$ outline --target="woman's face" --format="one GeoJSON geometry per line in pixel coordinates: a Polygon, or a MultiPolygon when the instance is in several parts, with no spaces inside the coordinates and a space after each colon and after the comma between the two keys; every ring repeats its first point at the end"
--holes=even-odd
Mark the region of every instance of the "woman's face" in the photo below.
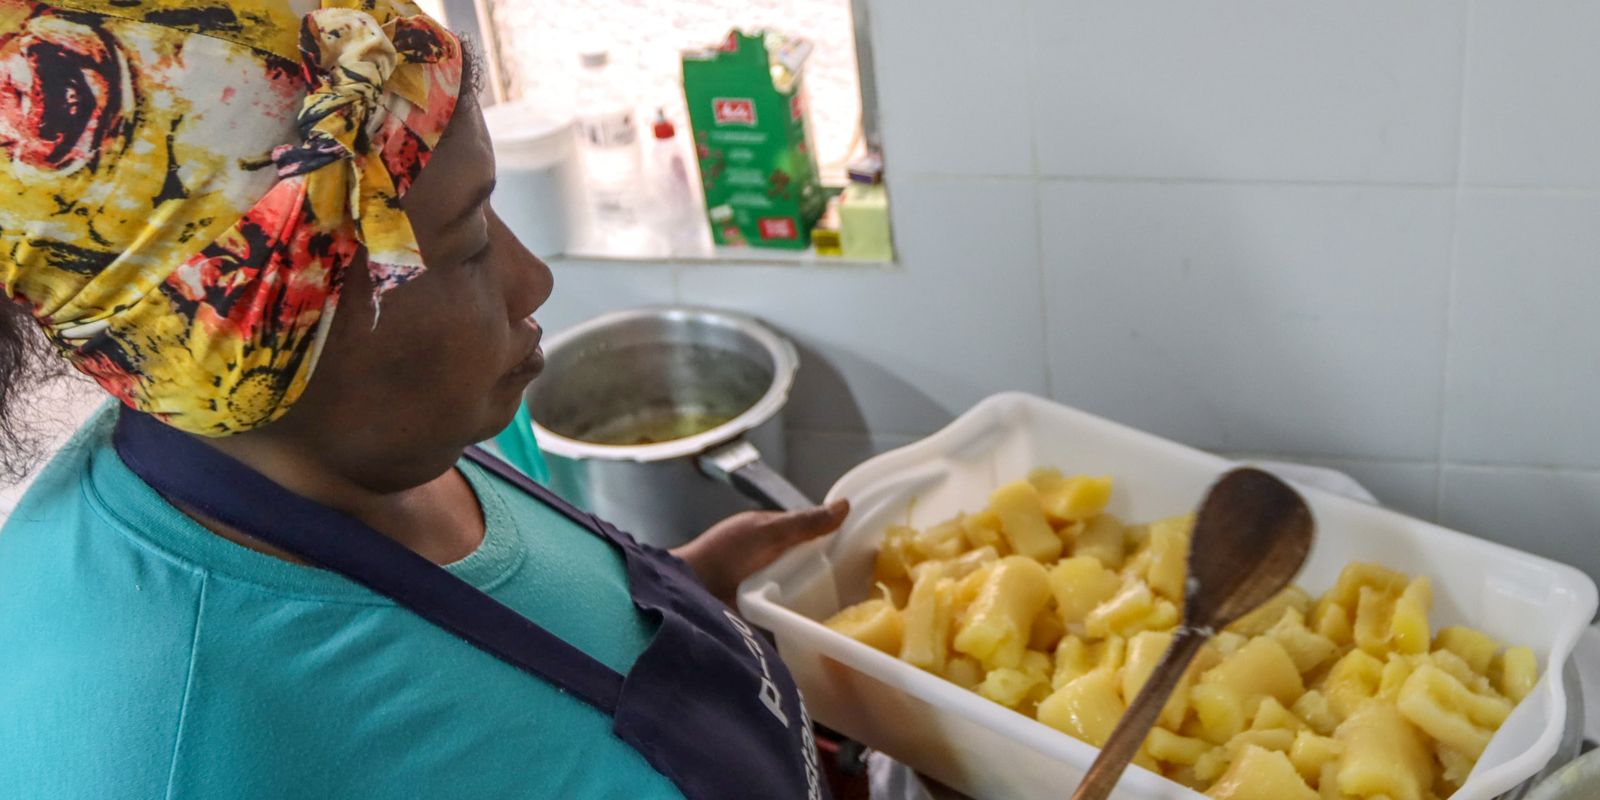
{"type": "Polygon", "coordinates": [[[284,418],[260,430],[264,434],[291,437],[372,490],[391,491],[424,483],[447,470],[466,446],[491,437],[510,422],[526,385],[543,366],[539,328],[531,316],[550,295],[553,283],[548,266],[523,246],[488,205],[495,175],[493,155],[480,107],[465,94],[442,140],[402,202],[417,237],[427,269],[422,275],[383,296],[376,322],[365,262],[352,264],[320,360],[304,394],[284,418]]]}

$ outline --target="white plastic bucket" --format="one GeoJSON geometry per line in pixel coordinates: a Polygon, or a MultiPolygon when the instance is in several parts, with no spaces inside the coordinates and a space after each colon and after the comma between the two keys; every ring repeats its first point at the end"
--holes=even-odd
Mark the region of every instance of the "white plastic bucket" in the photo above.
{"type": "MultiPolygon", "coordinates": [[[[815,719],[975,798],[1061,798],[1077,784],[1098,753],[1093,747],[827,628],[817,621],[868,595],[874,554],[887,524],[924,526],[985,505],[992,488],[1045,464],[1069,473],[1113,474],[1118,484],[1108,511],[1125,519],[1151,520],[1194,508],[1211,482],[1233,465],[1225,460],[1028,394],[1008,393],[990,397],[929,438],[869,460],[840,478],[826,499],[848,497],[853,513],[838,533],[796,548],[740,586],[739,608],[751,622],[771,631],[815,719]]],[[[1488,800],[1536,774],[1552,757],[1563,734],[1567,704],[1561,669],[1596,609],[1596,585],[1586,574],[1568,566],[1310,487],[1301,487],[1317,523],[1317,542],[1297,583],[1316,596],[1330,588],[1345,563],[1362,559],[1431,578],[1435,590],[1434,625],[1469,624],[1505,642],[1531,646],[1540,658],[1541,680],[1494,737],[1465,785],[1451,800],[1488,800]]],[[[1131,767],[1112,796],[1118,800],[1205,800],[1204,796],[1145,770],[1131,767]]]]}
{"type": "Polygon", "coordinates": [[[498,183],[492,202],[498,215],[533,253],[542,257],[564,253],[580,232],[583,200],[580,169],[576,155],[573,119],[522,101],[498,104],[485,109],[485,120],[495,151],[498,183]]]}

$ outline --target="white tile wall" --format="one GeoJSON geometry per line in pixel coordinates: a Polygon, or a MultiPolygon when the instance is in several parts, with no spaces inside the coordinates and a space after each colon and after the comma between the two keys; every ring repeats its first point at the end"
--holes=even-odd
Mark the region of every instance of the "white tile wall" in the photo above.
{"type": "Polygon", "coordinates": [[[1600,473],[1488,467],[1450,466],[1443,468],[1439,513],[1442,524],[1578,566],[1595,577],[1600,571],[1600,481],[1600,473]]]}
{"type": "Polygon", "coordinates": [[[1449,190],[1375,187],[1072,182],[1043,186],[1044,256],[1054,395],[1061,400],[1197,446],[1219,449],[1409,459],[1436,458],[1452,199],[1449,190]]]}
{"type": "Polygon", "coordinates": [[[1600,49],[1593,46],[1600,28],[1600,5],[1588,0],[1542,0],[1533,3],[1516,0],[1473,0],[1467,62],[1463,179],[1481,185],[1600,186],[1600,96],[1595,77],[1600,74],[1600,49]]]}
{"type": "Polygon", "coordinates": [[[1442,182],[1454,180],[1466,0],[1442,0],[1287,3],[1276,0],[1125,0],[1121,2],[1030,0],[1028,31],[1034,50],[1034,119],[1040,169],[1050,175],[1228,179],[1442,182]]]}
{"type": "Polygon", "coordinates": [[[1549,195],[1468,190],[1463,194],[1459,211],[1460,240],[1451,324],[1453,335],[1445,420],[1444,455],[1455,461],[1589,468],[1600,467],[1600,315],[1600,195],[1549,195]]]}
{"type": "Polygon", "coordinates": [[[659,264],[642,264],[599,262],[581,262],[564,259],[549,259],[554,283],[551,299],[535,314],[547,335],[605,312],[640,306],[673,303],[676,299],[676,279],[672,269],[659,264]]]}
{"type": "MultiPolygon", "coordinates": [[[[907,436],[925,433],[993,390],[1027,388],[1197,446],[1331,466],[1355,476],[1390,506],[1600,571],[1600,413],[1600,167],[1599,5],[1561,0],[1531,5],[1507,0],[1287,3],[1270,0],[994,0],[869,0],[900,261],[893,269],[677,266],[677,298],[756,311],[795,335],[808,357],[793,410],[796,478],[817,493],[849,464],[907,436]]],[[[614,298],[557,298],[553,306],[601,304],[614,298]]],[[[569,281],[568,291],[610,291],[569,281]]]]}
{"type": "Polygon", "coordinates": [[[884,154],[889,167],[900,174],[993,175],[1029,175],[1033,172],[1026,34],[1021,28],[1023,0],[872,0],[872,39],[877,56],[876,71],[880,103],[880,121],[885,138],[897,143],[884,154]]]}

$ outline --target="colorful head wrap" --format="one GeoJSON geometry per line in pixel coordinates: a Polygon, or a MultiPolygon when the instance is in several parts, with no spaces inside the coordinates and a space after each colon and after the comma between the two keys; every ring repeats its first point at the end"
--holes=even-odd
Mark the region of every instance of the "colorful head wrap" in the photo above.
{"type": "Polygon", "coordinates": [[[0,288],[28,307],[66,357],[125,403],[187,431],[214,436],[249,430],[280,417],[299,397],[316,363],[346,268],[365,247],[376,298],[423,271],[415,236],[398,202],[422,169],[454,112],[461,81],[462,51],[456,38],[404,0],[127,0],[0,0],[0,288]]]}

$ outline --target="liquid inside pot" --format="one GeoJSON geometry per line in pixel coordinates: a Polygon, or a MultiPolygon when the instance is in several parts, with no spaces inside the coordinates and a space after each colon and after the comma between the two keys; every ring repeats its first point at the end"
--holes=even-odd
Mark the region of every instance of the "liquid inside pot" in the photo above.
{"type": "Polygon", "coordinates": [[[619,446],[647,445],[689,437],[717,427],[733,419],[734,415],[697,409],[664,408],[642,410],[600,424],[582,433],[579,438],[595,444],[619,446]]]}

